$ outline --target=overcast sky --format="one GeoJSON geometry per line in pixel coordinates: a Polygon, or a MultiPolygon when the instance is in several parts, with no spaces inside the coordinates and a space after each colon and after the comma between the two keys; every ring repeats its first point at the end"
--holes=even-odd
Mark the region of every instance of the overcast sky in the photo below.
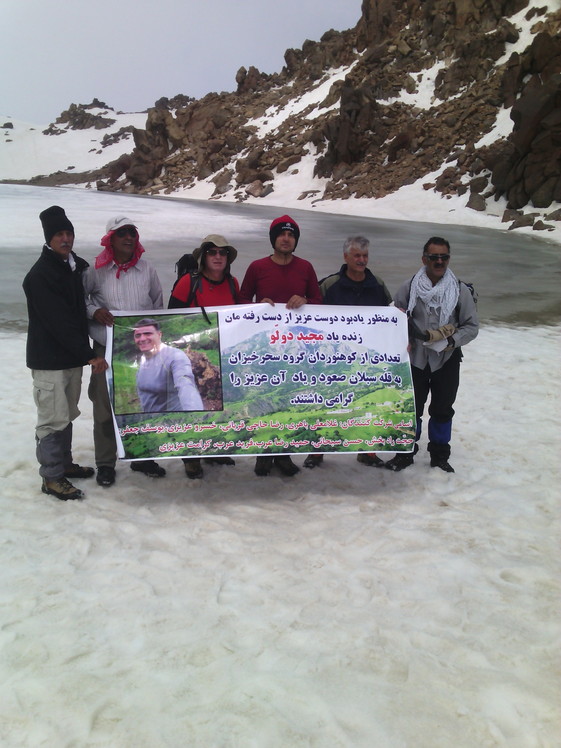
{"type": "Polygon", "coordinates": [[[344,30],[355,26],[361,15],[361,0],[158,0],[95,0],[0,0],[0,115],[40,124],[52,122],[71,103],[89,103],[95,96],[117,110],[141,111],[153,105],[158,98],[181,93],[199,98],[210,91],[230,91],[236,89],[235,74],[240,67],[254,65],[265,73],[279,72],[284,64],[284,51],[289,47],[300,48],[305,39],[318,40],[328,29],[344,30]]]}

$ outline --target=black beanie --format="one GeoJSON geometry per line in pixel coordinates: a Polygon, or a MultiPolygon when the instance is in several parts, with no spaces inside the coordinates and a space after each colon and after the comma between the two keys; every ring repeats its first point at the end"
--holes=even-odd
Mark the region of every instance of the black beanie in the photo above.
{"type": "Polygon", "coordinates": [[[300,230],[298,225],[289,215],[284,215],[275,219],[274,219],[270,226],[269,232],[271,244],[274,248],[276,240],[281,232],[285,230],[289,230],[293,232],[295,239],[295,247],[297,246],[300,235],[300,230]]]}
{"type": "Polygon", "coordinates": [[[40,213],[40,218],[43,228],[46,243],[49,244],[53,236],[60,231],[68,230],[74,234],[74,227],[66,215],[64,209],[58,206],[51,206],[40,213]]]}

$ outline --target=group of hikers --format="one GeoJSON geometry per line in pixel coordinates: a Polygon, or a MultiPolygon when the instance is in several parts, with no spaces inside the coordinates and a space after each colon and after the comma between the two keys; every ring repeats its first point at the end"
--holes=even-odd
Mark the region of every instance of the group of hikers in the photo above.
{"type": "MultiPolygon", "coordinates": [[[[186,355],[162,344],[159,324],[148,312],[165,308],[162,287],[155,269],[144,257],[137,224],[122,214],[109,219],[101,242],[102,250],[91,267],[73,252],[74,228],[62,207],[52,206],[40,213],[45,241],[40,257],[23,280],[29,319],[26,362],[32,373],[34,397],[37,410],[36,448],[42,491],[63,500],[82,499],[84,493],[70,481],[95,476],[99,486],[110,487],[116,480],[117,447],[106,377],[106,330],[114,324],[113,312],[143,310],[148,314],[135,325],[134,341],[146,364],[144,380],[138,383],[142,408],[148,412],[161,410],[156,384],[176,366],[189,367],[186,355]],[[95,469],[72,462],[72,422],[78,415],[83,365],[92,366],[88,394],[93,405],[95,469]],[[175,364],[177,353],[186,361],[175,364]]],[[[289,215],[274,218],[268,231],[273,253],[251,262],[240,285],[231,268],[239,252],[221,235],[209,234],[189,258],[191,264],[174,284],[168,303],[170,309],[258,303],[281,304],[288,309],[297,309],[308,303],[353,306],[396,306],[407,313],[409,321],[409,348],[417,418],[414,450],[383,461],[376,453],[360,452],[356,458],[363,465],[400,471],[413,464],[421,431],[422,415],[429,395],[428,449],[431,467],[454,473],[449,461],[453,408],[458,388],[462,348],[479,334],[476,307],[470,288],[457,279],[449,268],[450,246],[445,238],[432,237],[423,245],[420,269],[402,284],[393,298],[383,280],[369,270],[369,240],[363,236],[351,236],[343,243],[343,263],[338,271],[319,282],[312,264],[295,254],[300,237],[300,227],[289,215]]],[[[255,474],[266,477],[275,466],[284,476],[294,476],[300,469],[288,454],[256,457],[255,474]]],[[[183,458],[186,475],[193,480],[203,478],[203,464],[235,464],[231,456],[183,458]]],[[[166,471],[153,459],[131,461],[130,468],[152,478],[162,478],[166,471]]],[[[193,410],[202,408],[192,389],[177,394],[177,405],[172,409],[193,410]]],[[[322,465],[323,454],[307,454],[303,466],[311,469],[322,465]]]]}

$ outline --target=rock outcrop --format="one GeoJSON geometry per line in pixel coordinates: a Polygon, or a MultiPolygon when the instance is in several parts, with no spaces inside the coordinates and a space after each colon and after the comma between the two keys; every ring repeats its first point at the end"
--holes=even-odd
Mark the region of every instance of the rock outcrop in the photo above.
{"type": "Polygon", "coordinates": [[[48,129],[44,131],[44,134],[57,134],[61,132],[60,126],[66,126],[70,129],[78,130],[91,129],[104,129],[110,127],[116,120],[106,116],[110,110],[110,107],[94,98],[91,104],[87,105],[81,105],[71,104],[68,110],[64,111],[48,129]],[[102,113],[95,114],[89,111],[91,109],[99,109],[106,110],[102,113]]]}

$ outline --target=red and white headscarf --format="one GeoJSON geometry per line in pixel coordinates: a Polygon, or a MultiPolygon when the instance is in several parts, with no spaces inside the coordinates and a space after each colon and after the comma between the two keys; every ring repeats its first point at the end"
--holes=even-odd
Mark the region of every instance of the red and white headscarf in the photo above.
{"type": "Polygon", "coordinates": [[[121,271],[126,272],[137,263],[141,256],[145,251],[137,235],[135,247],[133,254],[130,260],[122,264],[118,264],[115,259],[111,239],[116,230],[111,230],[102,237],[100,243],[105,249],[95,258],[95,268],[97,269],[114,262],[117,266],[117,270],[116,277],[119,278],[121,271]]]}

